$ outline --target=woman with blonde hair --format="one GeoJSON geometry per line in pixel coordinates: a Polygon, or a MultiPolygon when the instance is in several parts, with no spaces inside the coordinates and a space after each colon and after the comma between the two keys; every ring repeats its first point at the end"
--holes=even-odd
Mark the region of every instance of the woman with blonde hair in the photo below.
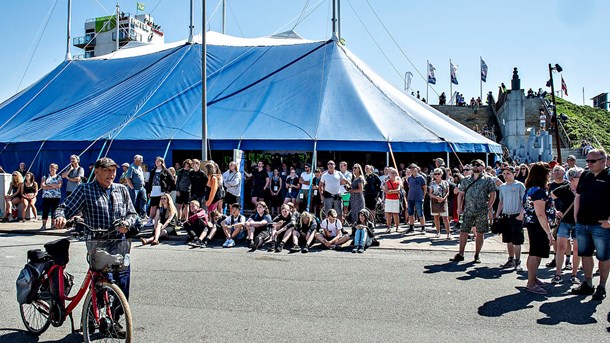
{"type": "Polygon", "coordinates": [[[387,228],[386,233],[390,233],[392,228],[391,223],[392,225],[392,218],[396,227],[396,231],[397,233],[399,228],[400,198],[400,192],[402,185],[396,169],[390,166],[388,179],[384,183],[383,188],[385,195],[385,213],[387,228]]]}
{"type": "MultiPolygon", "coordinates": [[[[22,202],[21,186],[23,182],[23,176],[17,171],[12,173],[9,191],[4,197],[5,203],[4,217],[2,218],[2,222],[7,222],[9,214],[12,212],[12,207],[17,205],[22,202]]],[[[18,219],[15,214],[13,220],[18,219]]]]}
{"type": "Polygon", "coordinates": [[[300,244],[298,243],[302,243],[303,247],[301,250],[302,253],[306,253],[309,252],[309,248],[312,244],[318,231],[318,227],[317,222],[315,216],[308,212],[302,212],[298,221],[295,229],[292,233],[293,237],[293,247],[292,251],[298,251],[300,244]]]}
{"type": "Polygon", "coordinates": [[[164,159],[158,155],[155,160],[155,169],[151,171],[150,180],[147,191],[150,193],[150,202],[149,221],[146,226],[154,225],[153,217],[155,219],[158,205],[159,205],[162,194],[167,193],[171,193],[175,188],[176,184],[169,170],[166,168],[164,159]]]}
{"type": "Polygon", "coordinates": [[[150,244],[155,245],[159,244],[159,239],[167,236],[176,234],[177,218],[177,210],[173,201],[169,193],[163,193],[160,198],[160,202],[154,220],[154,233],[152,237],[146,238],[142,237],[140,242],[144,245],[150,244]]]}
{"type": "Polygon", "coordinates": [[[349,222],[355,224],[358,220],[359,213],[361,209],[365,208],[365,200],[363,191],[366,183],[361,165],[357,163],[353,165],[352,176],[353,174],[352,180],[351,187],[349,191],[351,195],[350,198],[350,215],[349,222]]]}
{"type": "Polygon", "coordinates": [[[211,161],[207,161],[204,165],[203,171],[207,176],[208,180],[206,186],[206,190],[207,198],[205,203],[209,212],[217,209],[218,208],[222,209],[222,201],[224,197],[224,189],[222,189],[222,176],[219,168],[215,162],[211,161]]]}
{"type": "Polygon", "coordinates": [[[30,208],[33,213],[32,221],[37,221],[37,211],[35,205],[39,189],[38,184],[35,182],[33,173],[27,172],[24,179],[23,184],[22,182],[20,190],[22,197],[22,201],[23,205],[22,212],[22,217],[21,221],[25,223],[26,214],[30,208]]]}
{"type": "Polygon", "coordinates": [[[49,167],[49,176],[43,176],[41,182],[41,188],[43,191],[42,200],[43,204],[42,223],[41,230],[46,229],[46,222],[50,213],[54,220],[54,213],[60,203],[62,182],[62,178],[57,173],[58,165],[52,162],[49,167]]]}

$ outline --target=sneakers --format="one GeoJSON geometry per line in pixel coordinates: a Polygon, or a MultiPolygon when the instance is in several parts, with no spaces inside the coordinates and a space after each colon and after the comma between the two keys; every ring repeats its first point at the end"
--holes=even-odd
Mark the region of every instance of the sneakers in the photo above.
{"type": "Polygon", "coordinates": [[[520,272],[524,270],[523,269],[521,266],[521,261],[519,260],[515,260],[515,265],[514,269],[516,272],[520,272]]]}
{"type": "Polygon", "coordinates": [[[274,241],[271,242],[271,247],[266,251],[268,252],[274,252],[276,249],[276,242],[274,241]]]}
{"type": "MultiPolygon", "coordinates": [[[[594,287],[590,286],[585,282],[583,282],[576,288],[571,289],[571,293],[577,295],[590,295],[594,294],[595,290],[594,287]]],[[[604,289],[604,293],[605,295],[605,291],[604,289]]]]}
{"type": "Polygon", "coordinates": [[[144,223],[144,227],[149,227],[154,225],[154,222],[152,218],[149,218],[148,222],[145,225],[144,223]]]}
{"type": "Polygon", "coordinates": [[[227,247],[230,248],[235,246],[235,242],[232,238],[231,240],[230,238],[229,243],[227,247]]]}
{"type": "Polygon", "coordinates": [[[515,268],[515,262],[513,258],[508,258],[508,261],[504,264],[500,265],[500,268],[515,268]]]}
{"type": "Polygon", "coordinates": [[[573,266],[571,262],[567,261],[569,262],[566,262],[565,267],[564,266],[563,270],[572,270],[573,266]]]}
{"type": "Polygon", "coordinates": [[[201,246],[203,242],[198,238],[193,239],[191,242],[190,242],[187,244],[193,247],[201,247],[201,246]]]}
{"type": "Polygon", "coordinates": [[[537,284],[534,284],[534,285],[526,287],[526,291],[536,294],[545,295],[549,293],[541,286],[537,284]]]}
{"type": "Polygon", "coordinates": [[[552,278],[551,283],[555,284],[559,284],[562,283],[562,279],[560,275],[556,275],[552,278]]]}
{"type": "Polygon", "coordinates": [[[357,253],[358,253],[360,254],[364,252],[364,247],[362,246],[360,246],[357,251],[357,253]]]}
{"type": "Polygon", "coordinates": [[[420,233],[421,235],[425,235],[426,234],[425,229],[426,228],[422,226],[421,229],[420,233]]]}
{"type": "Polygon", "coordinates": [[[358,249],[358,246],[354,246],[354,247],[351,252],[352,253],[357,253],[358,249]]]}
{"type": "Polygon", "coordinates": [[[309,248],[306,246],[300,251],[303,253],[307,253],[309,252],[309,248]]]}
{"type": "Polygon", "coordinates": [[[473,262],[477,264],[481,263],[481,261],[479,257],[479,255],[475,255],[474,258],[473,262]]]}
{"type": "Polygon", "coordinates": [[[284,244],[283,242],[279,242],[281,243],[277,244],[275,251],[277,253],[282,252],[284,244]]]}
{"type": "Polygon", "coordinates": [[[546,267],[551,268],[555,268],[556,266],[556,262],[554,258],[552,261],[546,264],[546,267]]]}
{"type": "Polygon", "coordinates": [[[293,244],[293,245],[290,250],[291,253],[297,252],[301,251],[300,247],[297,245],[293,244]]]}
{"type": "Polygon", "coordinates": [[[412,232],[414,232],[414,225],[409,225],[409,227],[405,232],[404,230],[404,234],[408,234],[412,232]]]}
{"type": "Polygon", "coordinates": [[[464,260],[464,256],[463,256],[459,253],[454,256],[454,257],[450,259],[450,261],[455,262],[465,261],[464,260]]]}
{"type": "Polygon", "coordinates": [[[339,245],[334,245],[333,249],[337,251],[341,251],[342,249],[343,248],[339,245]]]}
{"type": "Polygon", "coordinates": [[[253,252],[257,250],[259,246],[260,239],[257,237],[256,236],[252,242],[252,246],[251,244],[249,252],[253,252]]]}
{"type": "Polygon", "coordinates": [[[570,282],[573,284],[580,284],[580,281],[577,276],[573,275],[570,278],[570,282]]]}
{"type": "Polygon", "coordinates": [[[592,300],[598,301],[602,301],[606,296],[606,292],[604,287],[598,286],[595,291],[595,292],[592,297],[592,300]]]}

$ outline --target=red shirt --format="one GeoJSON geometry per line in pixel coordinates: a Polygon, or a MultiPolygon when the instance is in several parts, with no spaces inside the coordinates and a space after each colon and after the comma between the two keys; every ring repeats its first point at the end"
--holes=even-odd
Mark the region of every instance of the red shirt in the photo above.
{"type": "MultiPolygon", "coordinates": [[[[399,181],[392,181],[388,180],[387,182],[386,180],[386,187],[388,191],[391,190],[395,190],[399,189],[400,183],[399,181]]],[[[386,199],[393,200],[398,200],[399,198],[399,193],[386,193],[386,199]]]]}

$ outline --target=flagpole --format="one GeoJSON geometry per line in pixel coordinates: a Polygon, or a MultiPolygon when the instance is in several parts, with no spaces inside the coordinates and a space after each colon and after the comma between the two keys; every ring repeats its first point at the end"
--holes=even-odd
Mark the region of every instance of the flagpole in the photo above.
{"type": "Polygon", "coordinates": [[[583,102],[583,107],[585,104],[585,89],[586,88],[582,87],[582,96],[583,94],[582,98],[583,102]]]}
{"type": "Polygon", "coordinates": [[[450,99],[454,99],[453,98],[452,83],[451,76],[452,71],[451,68],[452,63],[451,62],[451,58],[450,60],[450,99]]]}
{"type": "Polygon", "coordinates": [[[427,64],[426,68],[427,72],[427,76],[426,85],[427,85],[426,90],[426,100],[428,104],[430,104],[429,93],[429,77],[430,73],[429,60],[427,60],[427,64]]]}
{"type": "Polygon", "coordinates": [[[479,78],[480,78],[480,96],[481,102],[483,102],[482,97],[482,64],[483,66],[482,61],[482,56],[480,56],[480,70],[481,70],[479,78]]]}

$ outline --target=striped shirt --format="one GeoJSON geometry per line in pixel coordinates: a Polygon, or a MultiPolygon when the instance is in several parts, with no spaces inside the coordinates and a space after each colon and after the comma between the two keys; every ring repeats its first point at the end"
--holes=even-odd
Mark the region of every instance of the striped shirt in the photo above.
{"type": "Polygon", "coordinates": [[[55,217],[70,218],[82,211],[85,223],[93,228],[109,230],[113,229],[113,222],[118,219],[124,220],[129,223],[130,229],[136,221],[137,214],[131,201],[127,187],[117,183],[113,183],[108,190],[104,190],[98,182],[94,180],[93,182],[82,184],[77,187],[64,201],[57,209],[55,213],[55,217]]]}

